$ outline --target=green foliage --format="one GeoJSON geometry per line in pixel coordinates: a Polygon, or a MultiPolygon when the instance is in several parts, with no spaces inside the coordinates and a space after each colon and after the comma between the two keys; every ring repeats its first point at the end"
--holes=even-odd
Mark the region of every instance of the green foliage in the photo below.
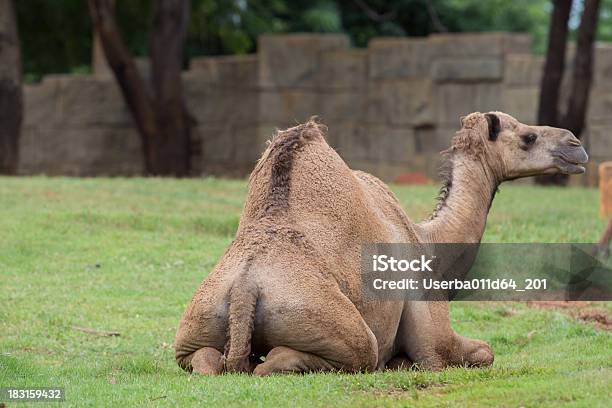
{"type": "Polygon", "coordinates": [[[528,32],[533,35],[538,48],[542,48],[548,25],[549,4],[547,0],[519,0],[510,2],[503,0],[432,0],[433,10],[428,9],[426,0],[399,0],[392,2],[380,0],[372,0],[365,2],[377,16],[388,16],[381,21],[375,21],[359,6],[359,2],[352,0],[341,0],[344,25],[357,45],[364,46],[369,38],[379,35],[397,35],[424,36],[441,30],[433,22],[432,12],[437,14],[441,24],[450,32],[508,31],[515,32],[528,32]]]}
{"type": "Polygon", "coordinates": [[[599,18],[598,33],[598,39],[601,41],[612,41],[612,0],[602,0],[600,14],[599,18]]]}
{"type": "MultiPolygon", "coordinates": [[[[66,388],[66,400],[60,407],[141,406],[219,407],[406,406],[558,406],[566,404],[588,407],[609,405],[612,370],[612,334],[554,311],[541,311],[515,302],[451,303],[452,324],[459,333],[489,341],[496,354],[494,366],[486,369],[449,369],[438,372],[382,372],[354,375],[334,374],[291,375],[262,378],[240,375],[205,377],[183,373],[176,365],[172,345],[179,319],[195,290],[232,240],[246,193],[245,181],[140,179],[0,178],[0,342],[0,386],[30,387],[57,386],[66,388]],[[73,330],[73,326],[121,332],[119,337],[100,337],[73,330]]],[[[597,216],[598,192],[594,189],[551,189],[522,186],[503,186],[492,208],[485,239],[490,242],[560,242],[595,241],[604,224],[597,216]]],[[[433,186],[405,187],[391,186],[412,218],[421,219],[432,209],[437,188],[433,186]]]]}
{"type": "Polygon", "coordinates": [[[21,44],[23,69],[26,74],[25,80],[36,80],[44,73],[72,72],[74,68],[89,64],[91,56],[91,23],[88,15],[87,2],[82,0],[63,0],[59,1],[37,0],[14,1],[18,22],[18,26],[21,44]]]}
{"type": "Polygon", "coordinates": [[[192,0],[192,18],[187,43],[188,55],[224,54],[239,54],[255,51],[257,37],[263,33],[304,31],[305,32],[338,32],[342,29],[338,7],[334,1],[320,0],[316,1],[254,0],[233,0],[229,1],[207,0],[192,0]]]}
{"type": "MultiPolygon", "coordinates": [[[[534,37],[534,50],[541,53],[545,50],[551,5],[548,0],[395,0],[391,2],[384,0],[192,0],[191,16],[186,43],[186,59],[198,55],[241,54],[255,52],[257,45],[257,37],[264,33],[293,32],[346,32],[355,46],[363,47],[374,36],[423,36],[439,31],[432,14],[437,15],[442,25],[451,32],[482,31],[501,31],[528,32],[534,37]],[[428,3],[433,4],[433,12],[427,7],[428,3]]],[[[91,57],[91,25],[85,0],[20,0],[16,2],[23,50],[24,69],[28,79],[37,79],[44,73],[81,71],[89,66],[91,57]]],[[[151,15],[151,0],[117,1],[117,16],[126,44],[135,55],[147,55],[151,15]]],[[[612,0],[603,0],[598,36],[603,40],[612,40],[612,0]]],[[[579,20],[580,0],[576,0],[572,30],[579,20]]]]}
{"type": "Polygon", "coordinates": [[[462,32],[467,31],[497,31],[526,32],[532,35],[536,51],[544,52],[549,22],[549,14],[551,7],[547,0],[517,0],[513,1],[501,0],[489,0],[484,2],[477,0],[447,0],[448,6],[441,10],[441,19],[448,22],[448,27],[450,31],[462,32]]]}

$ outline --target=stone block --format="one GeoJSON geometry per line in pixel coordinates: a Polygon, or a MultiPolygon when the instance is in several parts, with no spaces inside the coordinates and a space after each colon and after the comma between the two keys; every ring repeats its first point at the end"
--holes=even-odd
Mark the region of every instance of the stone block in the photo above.
{"type": "Polygon", "coordinates": [[[190,70],[185,75],[186,78],[196,78],[197,80],[212,84],[219,87],[239,88],[240,89],[257,87],[258,79],[258,59],[257,55],[225,56],[203,57],[193,58],[190,62],[190,70]]]}
{"type": "Polygon", "coordinates": [[[42,126],[47,127],[56,125],[61,117],[59,95],[59,91],[60,85],[58,80],[45,80],[39,84],[33,85],[26,85],[23,87],[24,101],[24,126],[42,126]]]}
{"type": "Polygon", "coordinates": [[[367,68],[368,56],[365,50],[340,49],[336,50],[322,51],[320,59],[321,64],[318,71],[318,81],[321,88],[324,89],[364,88],[367,82],[367,68]]]}
{"type": "Polygon", "coordinates": [[[369,134],[364,126],[357,124],[347,123],[334,126],[328,130],[331,135],[333,131],[335,141],[333,144],[338,154],[348,163],[350,163],[361,160],[376,160],[379,156],[379,146],[374,139],[369,134]]]}
{"type": "Polygon", "coordinates": [[[276,127],[268,125],[259,125],[257,126],[234,126],[232,134],[232,144],[235,151],[234,156],[236,163],[245,164],[248,168],[250,173],[258,160],[267,146],[267,143],[272,137],[276,131],[276,127]]]}
{"type": "Polygon", "coordinates": [[[434,34],[428,37],[428,43],[432,57],[465,57],[488,56],[502,56],[506,54],[526,54],[530,53],[531,41],[529,35],[523,34],[495,33],[487,32],[489,33],[456,33],[434,34]]]}
{"type": "MultiPolygon", "coordinates": [[[[426,176],[433,180],[437,185],[441,180],[440,175],[440,171],[442,164],[445,159],[439,152],[422,155],[421,157],[423,163],[422,168],[426,176]]],[[[431,208],[427,208],[427,215],[429,215],[431,211],[431,208]]],[[[420,170],[418,167],[416,170],[420,170]]]]}
{"type": "Polygon", "coordinates": [[[458,120],[456,126],[447,125],[436,129],[435,137],[429,140],[426,151],[432,154],[437,154],[450,148],[453,136],[460,130],[460,125],[458,120]]]}
{"type": "Polygon", "coordinates": [[[440,126],[455,125],[459,123],[460,117],[476,111],[485,112],[502,110],[502,85],[493,83],[491,84],[441,84],[436,87],[436,95],[437,121],[440,126]]]}
{"type": "Polygon", "coordinates": [[[215,86],[208,82],[192,77],[184,77],[184,93],[188,109],[191,115],[202,125],[227,122],[247,124],[255,124],[258,120],[259,93],[251,89],[227,88],[222,88],[215,86]]]}
{"type": "Polygon", "coordinates": [[[441,58],[433,61],[432,66],[432,78],[437,82],[457,82],[496,81],[501,80],[503,73],[503,60],[498,57],[485,57],[481,58],[441,58]]]}
{"type": "Polygon", "coordinates": [[[312,116],[320,112],[318,93],[313,90],[301,90],[279,89],[277,90],[262,90],[259,96],[259,117],[260,123],[276,123],[280,126],[285,125],[293,125],[307,121],[312,116]]]}
{"type": "Polygon", "coordinates": [[[60,89],[60,122],[65,126],[87,126],[102,127],[131,126],[133,122],[130,112],[125,103],[116,82],[111,79],[107,80],[84,76],[66,76],[59,79],[60,89]]]}
{"type": "Polygon", "coordinates": [[[511,88],[504,88],[502,95],[503,102],[502,105],[503,106],[502,111],[511,115],[521,122],[527,124],[537,124],[537,113],[539,101],[539,95],[540,91],[538,87],[515,87],[511,88]]]}
{"type": "Polygon", "coordinates": [[[612,120],[612,91],[604,88],[593,87],[590,95],[587,116],[587,121],[591,122],[600,121],[608,121],[612,120]]]}
{"type": "Polygon", "coordinates": [[[503,101],[502,100],[502,94],[503,86],[500,84],[491,83],[491,84],[484,83],[475,85],[475,111],[485,112],[502,110],[503,101]]]}
{"type": "Polygon", "coordinates": [[[415,155],[419,155],[437,154],[444,149],[448,148],[448,145],[441,145],[438,141],[438,130],[433,126],[423,126],[414,128],[415,148],[415,155]]]}
{"type": "Polygon", "coordinates": [[[374,142],[377,146],[372,152],[376,155],[371,158],[384,163],[408,163],[414,158],[415,152],[415,139],[414,130],[409,127],[400,128],[376,125],[371,125],[366,130],[368,138],[374,142]]]}
{"type": "Polygon", "coordinates": [[[140,139],[136,131],[130,128],[57,128],[25,127],[20,143],[20,174],[36,174],[82,176],[131,176],[143,174],[143,159],[140,139]]]}
{"type": "Polygon", "coordinates": [[[231,161],[234,157],[233,134],[233,125],[230,122],[213,125],[209,124],[203,124],[194,129],[201,144],[201,157],[204,162],[226,162],[231,161]]]}
{"type": "Polygon", "coordinates": [[[363,120],[366,110],[366,93],[349,89],[345,90],[338,89],[334,92],[327,92],[318,94],[318,101],[315,113],[320,116],[321,120],[328,123],[347,121],[359,121],[363,120]]]}
{"type": "Polygon", "coordinates": [[[612,86],[612,45],[603,43],[597,43],[596,45],[594,59],[594,84],[597,86],[612,86]]]}
{"type": "Polygon", "coordinates": [[[321,65],[321,52],[332,50],[345,49],[349,47],[349,40],[347,36],[340,34],[287,34],[283,35],[261,35],[258,41],[259,59],[259,81],[260,85],[267,88],[272,87],[316,87],[318,83],[318,71],[321,65]]]}
{"type": "Polygon", "coordinates": [[[607,161],[600,164],[598,169],[599,177],[600,203],[600,215],[603,217],[608,218],[612,217],[612,161],[607,161]]]}
{"type": "Polygon", "coordinates": [[[461,116],[464,116],[475,110],[475,86],[463,84],[444,84],[436,87],[436,91],[437,121],[439,125],[458,124],[461,116]]]}
{"type": "Polygon", "coordinates": [[[594,156],[607,160],[612,159],[612,124],[590,124],[588,130],[588,138],[590,147],[589,152],[594,156]]]}
{"type": "Polygon", "coordinates": [[[420,126],[434,123],[435,112],[432,82],[425,79],[404,79],[406,80],[370,81],[368,85],[367,116],[369,123],[388,124],[399,126],[409,125],[420,126]]]}
{"type": "Polygon", "coordinates": [[[345,125],[349,125],[349,126],[353,124],[353,122],[338,122],[321,120],[322,123],[327,126],[327,130],[325,134],[325,139],[328,144],[334,149],[338,148],[339,137],[337,129],[340,126],[345,125]]]}
{"type": "MultiPolygon", "coordinates": [[[[200,167],[204,169],[210,168],[210,164],[235,164],[247,169],[252,170],[256,161],[260,156],[266,146],[264,137],[259,137],[260,129],[257,125],[251,126],[242,126],[238,124],[226,123],[220,124],[204,125],[197,128],[198,135],[201,141],[202,149],[201,155],[202,164],[200,167]]],[[[268,139],[272,134],[271,132],[268,139]]]]}
{"type": "Polygon", "coordinates": [[[528,55],[532,55],[532,44],[533,44],[531,35],[526,33],[505,33],[503,42],[504,52],[506,54],[513,54],[520,55],[518,54],[528,55]]]}
{"type": "Polygon", "coordinates": [[[430,66],[430,48],[426,39],[422,38],[404,38],[375,38],[370,41],[368,45],[369,59],[369,76],[373,79],[400,79],[410,77],[418,77],[425,78],[429,76],[430,66]]]}
{"type": "Polygon", "coordinates": [[[528,55],[507,55],[505,59],[504,79],[504,83],[509,86],[540,86],[543,69],[544,61],[543,57],[528,55]]]}
{"type": "Polygon", "coordinates": [[[253,165],[244,163],[218,163],[204,162],[200,174],[204,176],[213,176],[223,178],[239,178],[243,179],[247,178],[253,169],[253,165]]]}

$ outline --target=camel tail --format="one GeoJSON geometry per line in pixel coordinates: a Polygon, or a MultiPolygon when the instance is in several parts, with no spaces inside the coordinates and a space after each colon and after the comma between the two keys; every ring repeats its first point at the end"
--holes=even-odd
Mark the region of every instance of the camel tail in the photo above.
{"type": "Polygon", "coordinates": [[[246,271],[235,282],[230,292],[229,321],[229,339],[226,345],[225,368],[226,372],[250,372],[250,366],[249,358],[251,351],[251,342],[254,325],[255,314],[258,295],[258,290],[254,283],[250,282],[246,271]]]}

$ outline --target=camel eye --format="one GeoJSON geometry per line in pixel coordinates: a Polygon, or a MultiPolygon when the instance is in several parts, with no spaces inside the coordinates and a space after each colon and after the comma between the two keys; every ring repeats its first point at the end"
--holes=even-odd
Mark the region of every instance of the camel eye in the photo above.
{"type": "Polygon", "coordinates": [[[537,138],[537,135],[533,134],[525,134],[527,135],[522,135],[521,138],[524,144],[528,146],[530,146],[534,144],[537,138]]]}

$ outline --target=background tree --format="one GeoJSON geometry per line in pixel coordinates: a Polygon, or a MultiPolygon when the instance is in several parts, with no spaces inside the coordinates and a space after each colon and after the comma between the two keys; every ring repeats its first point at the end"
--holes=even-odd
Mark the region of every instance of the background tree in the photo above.
{"type": "Polygon", "coordinates": [[[89,0],[90,10],[94,27],[98,35],[108,63],[115,77],[138,128],[142,142],[146,173],[150,175],[176,176],[181,177],[189,175],[190,167],[190,125],[183,97],[181,75],[183,55],[183,46],[189,15],[189,0],[158,0],[154,1],[151,43],[152,87],[148,86],[142,78],[124,41],[115,20],[113,0],[89,0]]]}
{"type": "Polygon", "coordinates": [[[566,49],[568,34],[568,25],[570,14],[572,7],[572,0],[554,0],[549,29],[548,44],[545,62],[540,89],[540,95],[538,113],[538,123],[553,126],[559,126],[558,110],[560,91],[562,81],[565,67],[566,49]]]}
{"type": "Polygon", "coordinates": [[[594,62],[594,46],[600,11],[601,0],[585,0],[580,24],[577,35],[576,46],[576,52],[570,97],[565,115],[562,122],[562,126],[570,130],[579,138],[584,128],[586,115],[588,108],[588,101],[592,83],[594,62]]]}
{"type": "Polygon", "coordinates": [[[18,162],[18,146],[22,117],[23,107],[21,81],[21,69],[20,46],[16,20],[12,0],[0,0],[0,174],[16,174],[18,162]]]}
{"type": "MultiPolygon", "coordinates": [[[[538,115],[538,122],[543,125],[562,127],[571,131],[580,139],[584,128],[587,111],[593,73],[594,47],[601,2],[600,0],[584,0],[582,14],[577,34],[577,39],[570,93],[567,107],[562,110],[559,105],[559,98],[565,67],[565,59],[568,28],[568,23],[572,6],[572,0],[555,0],[550,25],[548,47],[541,85],[538,115]]],[[[536,182],[544,185],[548,184],[565,185],[568,179],[568,175],[538,176],[536,182]]]]}

